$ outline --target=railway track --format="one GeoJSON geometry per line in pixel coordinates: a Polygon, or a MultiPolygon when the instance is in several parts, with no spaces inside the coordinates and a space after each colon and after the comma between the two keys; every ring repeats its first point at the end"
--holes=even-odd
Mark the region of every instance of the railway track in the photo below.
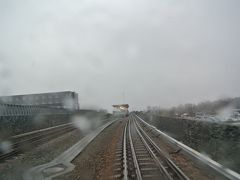
{"type": "Polygon", "coordinates": [[[151,134],[156,137],[161,137],[162,141],[166,142],[172,147],[175,149],[181,150],[182,154],[190,159],[196,164],[202,168],[209,174],[210,174],[216,179],[236,180],[240,180],[240,174],[237,173],[223,166],[217,162],[205,156],[191,148],[173,138],[144,121],[141,117],[135,114],[133,116],[137,119],[138,119],[137,123],[142,125],[140,126],[145,128],[149,135],[150,134],[151,134]]]}
{"type": "Polygon", "coordinates": [[[55,177],[65,174],[72,171],[73,170],[75,166],[72,162],[93,140],[100,134],[104,131],[104,129],[108,127],[113,124],[116,120],[114,119],[99,127],[79,140],[79,142],[78,142],[48,163],[36,166],[29,169],[23,174],[23,179],[28,180],[50,180],[55,177]]]}
{"type": "Polygon", "coordinates": [[[119,145],[117,151],[117,156],[116,161],[114,165],[115,169],[114,170],[114,177],[111,179],[122,179],[126,180],[129,179],[134,179],[141,180],[150,179],[155,180],[153,179],[174,180],[187,180],[188,178],[167,156],[151,139],[144,131],[139,124],[134,116],[130,116],[127,121],[125,127],[123,134],[123,141],[119,145]]]}
{"type": "MultiPolygon", "coordinates": [[[[164,152],[152,139],[153,132],[158,132],[155,128],[150,126],[134,113],[124,120],[125,124],[120,138],[115,151],[115,159],[112,165],[113,175],[107,179],[136,180],[146,180],[150,179],[153,180],[157,179],[168,180],[188,180],[189,178],[170,160],[169,155],[164,152]]],[[[71,172],[74,168],[76,164],[72,164],[73,159],[77,157],[98,135],[102,133],[104,129],[111,125],[115,120],[111,121],[87,135],[76,144],[48,163],[31,168],[24,175],[24,179],[28,180],[33,179],[46,179],[50,180],[55,177],[71,172]]],[[[221,168],[217,168],[216,163],[204,160],[209,170],[214,168],[217,179],[240,179],[237,174],[235,174],[226,169],[221,168]]],[[[60,130],[56,127],[47,131],[41,130],[38,132],[31,132],[14,138],[33,142],[27,137],[30,136],[37,141],[41,139],[35,137],[41,137],[41,134],[50,134],[54,132],[54,131],[63,133],[64,128],[70,130],[72,126],[70,124],[61,126],[62,130],[60,130]]],[[[192,150],[188,147],[186,147],[180,143],[168,137],[169,141],[174,141],[174,144],[181,146],[182,150],[186,152],[189,155],[194,156],[199,159],[203,157],[192,150]]],[[[162,136],[167,136],[160,132],[162,136]]]]}
{"type": "Polygon", "coordinates": [[[75,129],[76,129],[71,122],[66,124],[60,125],[52,127],[34,131],[18,135],[12,137],[7,141],[11,143],[12,143],[11,146],[10,150],[7,152],[0,152],[0,162],[13,157],[21,153],[23,153],[34,147],[38,146],[45,143],[50,140],[55,138],[58,137],[63,134],[71,131],[75,129]]]}

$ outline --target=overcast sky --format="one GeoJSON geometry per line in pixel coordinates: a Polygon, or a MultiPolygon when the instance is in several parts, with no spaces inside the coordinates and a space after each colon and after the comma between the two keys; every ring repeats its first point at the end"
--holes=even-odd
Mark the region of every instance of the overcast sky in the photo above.
{"type": "Polygon", "coordinates": [[[154,106],[167,107],[190,102],[194,103],[207,100],[212,100],[223,97],[231,97],[240,96],[240,0],[188,0],[103,0],[0,0],[0,95],[6,95],[68,90],[79,92],[80,106],[85,107],[95,107],[111,109],[111,104],[126,102],[134,109],[143,109],[149,105],[154,106]]]}

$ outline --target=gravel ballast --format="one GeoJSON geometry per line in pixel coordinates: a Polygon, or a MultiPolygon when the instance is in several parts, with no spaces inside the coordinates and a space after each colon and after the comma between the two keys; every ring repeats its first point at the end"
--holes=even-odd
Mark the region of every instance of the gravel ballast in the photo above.
{"type": "Polygon", "coordinates": [[[42,145],[24,153],[25,154],[20,154],[17,156],[2,163],[0,163],[0,179],[3,180],[21,180],[22,178],[23,173],[30,168],[39,165],[46,163],[50,161],[73,145],[77,142],[83,137],[83,133],[80,130],[76,129],[70,132],[69,132],[42,145]]]}
{"type": "Polygon", "coordinates": [[[72,162],[75,166],[74,170],[68,173],[58,177],[55,177],[54,180],[78,180],[82,179],[86,180],[90,180],[94,179],[101,180],[107,179],[107,177],[111,177],[113,174],[113,164],[115,157],[115,152],[119,141],[121,141],[124,124],[124,120],[123,119],[114,123],[108,127],[100,134],[94,139],[92,143],[87,146],[72,162]]]}

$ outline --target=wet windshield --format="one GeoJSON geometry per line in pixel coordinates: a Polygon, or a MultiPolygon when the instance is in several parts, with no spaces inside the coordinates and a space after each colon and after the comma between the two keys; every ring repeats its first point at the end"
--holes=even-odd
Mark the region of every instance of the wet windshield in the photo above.
{"type": "Polygon", "coordinates": [[[240,14],[238,1],[215,1],[139,0],[105,1],[89,0],[81,1],[67,0],[42,0],[2,1],[0,3],[0,179],[6,180],[21,179],[175,179],[240,179],[240,89],[239,80],[240,56],[240,14]]]}

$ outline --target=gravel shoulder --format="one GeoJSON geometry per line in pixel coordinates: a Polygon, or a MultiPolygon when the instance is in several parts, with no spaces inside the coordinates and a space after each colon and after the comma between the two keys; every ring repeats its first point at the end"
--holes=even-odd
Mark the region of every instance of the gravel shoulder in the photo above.
{"type": "Polygon", "coordinates": [[[75,169],[73,171],[58,177],[54,178],[54,180],[77,180],[79,179],[90,180],[94,179],[99,180],[104,180],[113,175],[113,166],[115,158],[115,154],[118,143],[122,140],[122,136],[123,128],[125,123],[124,119],[120,119],[108,127],[89,144],[72,162],[75,166],[75,169]]]}

